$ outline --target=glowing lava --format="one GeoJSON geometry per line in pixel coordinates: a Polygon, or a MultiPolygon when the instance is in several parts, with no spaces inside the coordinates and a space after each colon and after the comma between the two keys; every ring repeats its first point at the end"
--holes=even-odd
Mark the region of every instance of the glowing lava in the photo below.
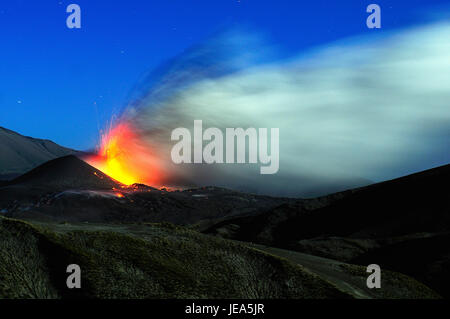
{"type": "Polygon", "coordinates": [[[129,124],[125,123],[120,123],[103,135],[99,149],[96,155],[90,156],[84,160],[90,164],[114,179],[124,184],[129,185],[136,183],[140,183],[150,185],[158,185],[159,178],[158,169],[158,161],[152,154],[150,146],[143,142],[129,124]]]}

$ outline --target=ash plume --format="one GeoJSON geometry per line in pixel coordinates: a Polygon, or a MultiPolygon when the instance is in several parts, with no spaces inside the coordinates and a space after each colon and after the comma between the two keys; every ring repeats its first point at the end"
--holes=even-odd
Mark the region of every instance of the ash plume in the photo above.
{"type": "Polygon", "coordinates": [[[358,37],[329,44],[288,59],[275,59],[273,47],[263,44],[259,37],[240,32],[231,32],[209,39],[168,62],[142,80],[137,87],[136,93],[118,121],[132,127],[137,143],[151,149],[159,168],[162,184],[185,185],[215,185],[274,195],[297,196],[312,196],[393,178],[449,162],[450,112],[450,41],[450,22],[436,22],[375,37],[358,37]],[[194,120],[202,120],[204,128],[279,128],[280,136],[280,167],[277,175],[259,175],[259,165],[241,164],[173,164],[169,153],[175,142],[171,141],[171,131],[178,127],[193,128],[194,120]]]}

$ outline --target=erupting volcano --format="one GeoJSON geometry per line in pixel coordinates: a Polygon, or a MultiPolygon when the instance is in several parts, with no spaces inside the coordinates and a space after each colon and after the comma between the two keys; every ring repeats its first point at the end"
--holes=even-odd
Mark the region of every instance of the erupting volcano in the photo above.
{"type": "Polygon", "coordinates": [[[159,167],[158,162],[152,151],[151,147],[140,139],[134,128],[128,123],[124,122],[120,122],[103,134],[98,149],[97,154],[88,156],[84,160],[90,164],[121,183],[128,185],[138,183],[150,185],[159,185],[159,167]]]}

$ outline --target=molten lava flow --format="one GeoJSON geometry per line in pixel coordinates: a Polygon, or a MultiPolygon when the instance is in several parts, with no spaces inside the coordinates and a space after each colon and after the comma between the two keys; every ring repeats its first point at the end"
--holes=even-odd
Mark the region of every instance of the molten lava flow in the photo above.
{"type": "Polygon", "coordinates": [[[99,148],[98,153],[85,159],[89,164],[95,167],[114,179],[124,184],[129,185],[136,183],[140,183],[150,185],[157,185],[159,180],[157,159],[152,155],[150,147],[146,143],[142,141],[129,124],[125,123],[120,123],[102,136],[101,144],[99,148]]]}

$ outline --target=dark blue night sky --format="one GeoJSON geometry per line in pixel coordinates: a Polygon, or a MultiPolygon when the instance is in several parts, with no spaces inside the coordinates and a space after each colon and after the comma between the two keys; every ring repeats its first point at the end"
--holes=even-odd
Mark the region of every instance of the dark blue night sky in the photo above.
{"type": "Polygon", "coordinates": [[[62,145],[79,149],[90,149],[96,144],[100,128],[125,105],[133,87],[143,74],[214,33],[230,27],[244,26],[263,34],[287,56],[300,53],[306,49],[350,36],[376,32],[381,33],[425,22],[450,1],[424,0],[327,1],[323,0],[308,1],[220,0],[121,1],[87,0],[57,1],[25,1],[13,0],[0,2],[0,125],[30,136],[50,139],[62,145]],[[365,24],[367,14],[365,9],[369,3],[378,3],[382,9],[382,29],[370,31],[365,24]],[[82,28],[78,30],[66,28],[66,7],[71,3],[79,4],[82,11],[82,28]]]}

